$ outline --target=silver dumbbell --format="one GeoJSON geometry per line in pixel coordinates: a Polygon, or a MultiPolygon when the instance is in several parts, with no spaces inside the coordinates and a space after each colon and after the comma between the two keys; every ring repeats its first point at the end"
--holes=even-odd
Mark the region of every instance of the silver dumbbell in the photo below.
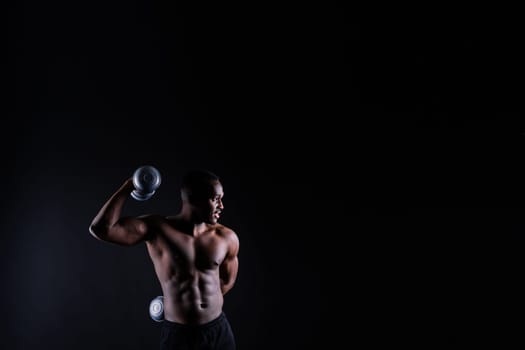
{"type": "Polygon", "coordinates": [[[135,188],[131,193],[131,196],[136,200],[140,201],[144,201],[150,199],[161,184],[161,179],[160,172],[154,167],[150,165],[145,165],[136,169],[133,175],[132,181],[135,188]]]}
{"type": "Polygon", "coordinates": [[[164,313],[163,296],[157,296],[157,297],[153,299],[150,303],[149,308],[149,312],[150,316],[154,321],[158,322],[162,322],[164,319],[164,313]]]}

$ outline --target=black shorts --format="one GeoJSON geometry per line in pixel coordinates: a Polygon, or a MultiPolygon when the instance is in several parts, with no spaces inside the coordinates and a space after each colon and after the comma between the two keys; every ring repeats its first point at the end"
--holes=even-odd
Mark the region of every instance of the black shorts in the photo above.
{"type": "Polygon", "coordinates": [[[235,341],[231,327],[224,313],[222,313],[219,317],[207,323],[200,325],[187,325],[164,320],[161,327],[161,336],[160,349],[165,350],[235,350],[236,346],[235,341]]]}

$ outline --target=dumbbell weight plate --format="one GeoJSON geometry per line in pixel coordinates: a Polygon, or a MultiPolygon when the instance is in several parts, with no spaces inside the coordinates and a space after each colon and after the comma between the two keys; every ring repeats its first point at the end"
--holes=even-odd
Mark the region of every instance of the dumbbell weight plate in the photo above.
{"type": "Polygon", "coordinates": [[[161,180],[160,172],[154,167],[149,165],[145,165],[136,169],[132,177],[134,188],[136,189],[132,191],[131,196],[136,200],[140,201],[144,201],[150,199],[153,195],[158,187],[160,186],[161,180]]]}
{"type": "Polygon", "coordinates": [[[164,318],[163,296],[157,296],[157,297],[153,299],[150,303],[149,308],[149,312],[150,316],[154,321],[158,322],[162,322],[164,318]]]}

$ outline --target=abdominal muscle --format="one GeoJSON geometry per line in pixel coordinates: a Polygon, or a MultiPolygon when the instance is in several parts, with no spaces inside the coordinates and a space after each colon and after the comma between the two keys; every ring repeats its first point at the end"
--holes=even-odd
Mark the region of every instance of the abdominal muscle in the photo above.
{"type": "Polygon", "coordinates": [[[169,321],[185,324],[203,324],[213,320],[219,316],[222,310],[223,302],[223,296],[221,290],[218,269],[212,269],[201,271],[196,269],[190,273],[184,273],[181,271],[167,279],[161,282],[164,300],[164,318],[169,321]]]}

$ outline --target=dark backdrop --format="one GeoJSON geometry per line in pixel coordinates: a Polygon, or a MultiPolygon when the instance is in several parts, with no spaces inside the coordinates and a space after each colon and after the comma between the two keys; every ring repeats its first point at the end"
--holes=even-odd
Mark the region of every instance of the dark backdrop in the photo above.
{"type": "Polygon", "coordinates": [[[207,167],[222,177],[226,195],[223,222],[238,231],[241,242],[239,280],[227,297],[225,307],[241,349],[281,349],[332,348],[339,344],[450,346],[523,341],[519,338],[522,313],[524,227],[522,220],[524,127],[522,106],[523,56],[519,45],[524,28],[508,9],[502,17],[495,9],[479,11],[444,8],[344,8],[340,5],[295,3],[109,2],[14,1],[9,7],[3,134],[1,245],[2,309],[0,345],[7,349],[51,348],[58,349],[154,349],[158,343],[159,327],[147,315],[148,302],[161,291],[143,245],[125,249],[94,240],[87,228],[103,202],[142,164],[155,165],[163,176],[162,186],[149,202],[127,202],[126,213],[158,212],[173,215],[178,209],[178,182],[185,169],[207,167]]]}

